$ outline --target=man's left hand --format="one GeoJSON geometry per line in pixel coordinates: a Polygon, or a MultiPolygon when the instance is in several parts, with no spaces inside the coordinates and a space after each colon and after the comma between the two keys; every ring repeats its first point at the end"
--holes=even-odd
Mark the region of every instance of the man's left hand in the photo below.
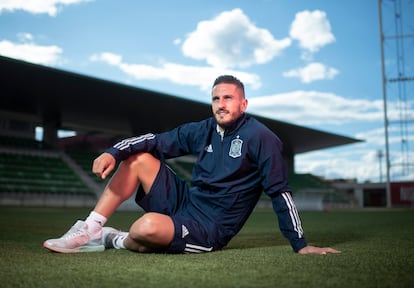
{"type": "Polygon", "coordinates": [[[341,253],[341,251],[328,247],[322,247],[324,248],[312,246],[306,246],[298,251],[299,254],[315,254],[324,255],[330,253],[334,254],[341,253]]]}

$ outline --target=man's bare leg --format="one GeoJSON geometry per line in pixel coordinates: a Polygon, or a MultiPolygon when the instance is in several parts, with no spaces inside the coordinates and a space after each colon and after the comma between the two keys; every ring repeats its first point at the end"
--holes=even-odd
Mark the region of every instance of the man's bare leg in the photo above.
{"type": "MultiPolygon", "coordinates": [[[[94,211],[108,218],[112,215],[119,206],[133,195],[139,185],[141,184],[145,193],[148,193],[157,175],[160,168],[160,161],[150,154],[144,153],[140,154],[136,154],[121,162],[117,170],[105,188],[99,200],[94,209],[94,211]]],[[[103,154],[104,157],[108,155],[103,154]]],[[[99,158],[97,158],[96,163],[99,158]]]]}
{"type": "MultiPolygon", "coordinates": [[[[160,161],[149,154],[144,153],[132,156],[121,163],[118,169],[106,187],[100,199],[96,205],[94,211],[108,218],[109,218],[122,203],[133,195],[140,183],[145,193],[148,193],[157,175],[160,168],[160,161]]],[[[124,245],[127,249],[140,252],[150,252],[155,248],[167,247],[172,240],[174,235],[174,225],[172,220],[169,216],[158,213],[151,212],[144,215],[135,222],[130,228],[128,237],[124,240],[124,245]]]]}
{"type": "MultiPolygon", "coordinates": [[[[73,225],[69,231],[59,238],[51,239],[46,240],[43,244],[44,247],[52,251],[63,253],[70,253],[104,251],[105,248],[101,241],[102,235],[102,227],[108,219],[122,203],[133,195],[140,184],[146,193],[148,193],[157,175],[160,168],[160,161],[148,153],[143,153],[132,156],[120,164],[118,169],[105,188],[103,193],[94,209],[85,221],[78,221],[73,225]]],[[[168,245],[174,234],[174,226],[172,220],[167,216],[156,213],[148,213],[136,221],[131,228],[131,233],[125,240],[119,239],[127,243],[123,246],[132,250],[144,252],[154,248],[161,247],[168,245]]],[[[100,177],[105,178],[112,170],[115,166],[115,160],[113,156],[107,153],[103,153],[94,161],[93,170],[100,177]]]]}

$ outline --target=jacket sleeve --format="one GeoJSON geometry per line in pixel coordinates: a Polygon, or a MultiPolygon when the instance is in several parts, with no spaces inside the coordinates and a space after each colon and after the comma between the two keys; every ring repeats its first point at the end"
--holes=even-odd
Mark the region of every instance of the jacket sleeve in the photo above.
{"type": "Polygon", "coordinates": [[[161,160],[185,155],[190,154],[194,154],[200,145],[202,137],[197,131],[204,131],[198,127],[204,123],[199,122],[195,122],[182,125],[170,131],[158,134],[154,134],[150,133],[125,139],[117,143],[106,151],[107,152],[114,156],[117,161],[121,161],[126,159],[132,155],[142,152],[147,152],[152,154],[156,157],[161,160]]]}
{"type": "Polygon", "coordinates": [[[278,218],[279,227],[282,233],[289,241],[294,251],[297,252],[301,249],[308,245],[305,240],[300,218],[290,192],[283,192],[272,198],[272,202],[273,208],[278,218]]]}
{"type": "Polygon", "coordinates": [[[273,209],[277,216],[280,229],[282,233],[289,241],[294,251],[297,252],[307,245],[299,216],[294,202],[291,195],[291,190],[288,185],[287,172],[282,154],[282,144],[278,137],[271,133],[266,133],[261,142],[259,166],[261,171],[262,183],[264,191],[272,200],[273,209]]]}

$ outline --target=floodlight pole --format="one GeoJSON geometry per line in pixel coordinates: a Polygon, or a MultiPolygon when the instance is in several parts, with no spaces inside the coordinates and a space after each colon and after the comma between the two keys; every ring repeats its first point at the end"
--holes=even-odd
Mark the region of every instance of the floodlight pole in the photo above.
{"type": "Polygon", "coordinates": [[[384,155],[382,151],[383,150],[378,150],[377,153],[377,155],[379,163],[379,182],[382,183],[383,181],[382,175],[383,177],[382,168],[382,159],[384,155]]]}
{"type": "Polygon", "coordinates": [[[378,0],[379,21],[380,35],[381,57],[382,82],[383,98],[384,125],[385,139],[385,149],[386,171],[386,207],[392,207],[391,199],[390,176],[390,163],[389,146],[389,142],[388,127],[389,125],[387,109],[387,89],[386,85],[387,79],[385,74],[384,43],[384,38],[382,16],[382,0],[378,0]]]}

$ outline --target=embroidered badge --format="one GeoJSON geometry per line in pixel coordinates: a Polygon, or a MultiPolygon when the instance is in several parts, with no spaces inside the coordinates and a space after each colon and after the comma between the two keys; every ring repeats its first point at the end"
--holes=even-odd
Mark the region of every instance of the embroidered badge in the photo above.
{"type": "Polygon", "coordinates": [[[240,140],[238,135],[237,138],[233,140],[232,140],[230,148],[229,155],[230,156],[234,158],[240,157],[241,155],[242,146],[243,142],[241,139],[240,140]]]}

